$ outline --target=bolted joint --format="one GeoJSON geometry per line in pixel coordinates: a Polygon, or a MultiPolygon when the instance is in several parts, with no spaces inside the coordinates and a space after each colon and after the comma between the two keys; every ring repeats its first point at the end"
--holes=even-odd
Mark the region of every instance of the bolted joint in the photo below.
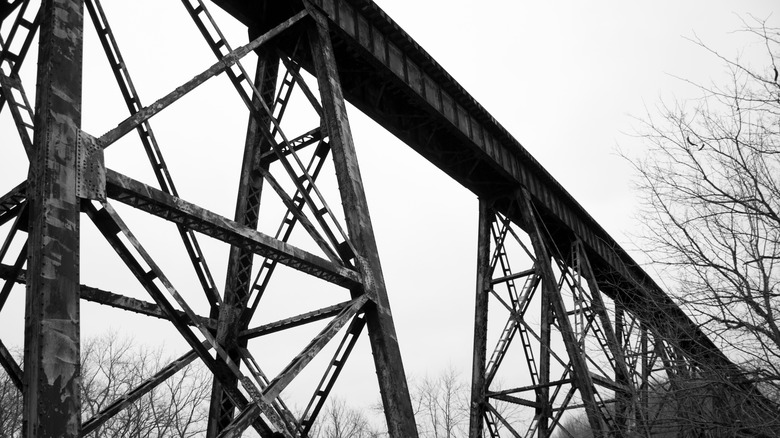
{"type": "Polygon", "coordinates": [[[106,201],[106,169],[103,149],[99,144],[96,138],[80,130],[78,133],[77,146],[77,170],[76,181],[77,195],[79,198],[91,200],[106,201]]]}

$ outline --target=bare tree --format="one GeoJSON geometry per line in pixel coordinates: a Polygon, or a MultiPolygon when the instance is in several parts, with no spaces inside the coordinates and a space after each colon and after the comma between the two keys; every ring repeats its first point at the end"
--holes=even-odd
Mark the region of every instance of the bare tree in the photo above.
{"type": "MultiPolygon", "coordinates": [[[[210,394],[210,377],[202,368],[190,365],[167,379],[160,385],[120,412],[89,436],[95,437],[132,436],[145,436],[187,438],[196,436],[204,431],[208,413],[207,401],[210,394]]],[[[85,341],[82,345],[82,409],[84,420],[90,418],[126,392],[137,386],[167,364],[168,359],[163,356],[163,350],[134,346],[131,340],[119,337],[114,333],[109,333],[102,337],[85,341]]]]}
{"type": "Polygon", "coordinates": [[[349,406],[345,400],[334,396],[329,402],[328,406],[319,418],[313,429],[309,434],[310,438],[378,438],[387,434],[374,428],[369,418],[367,410],[363,410],[349,406]]]}
{"type": "MultiPolygon", "coordinates": [[[[22,394],[14,384],[12,380],[4,371],[0,371],[0,438],[15,438],[20,436],[22,427],[22,404],[23,406],[22,394]]],[[[21,356],[20,353],[15,356],[21,356]]]]}
{"type": "Polygon", "coordinates": [[[455,438],[467,436],[466,430],[469,412],[469,388],[460,378],[457,372],[452,368],[448,368],[433,377],[427,376],[412,386],[411,396],[415,410],[420,436],[428,438],[455,438]]]}
{"type": "MultiPolygon", "coordinates": [[[[88,436],[93,437],[135,437],[150,436],[164,438],[189,438],[201,435],[205,429],[208,411],[207,401],[210,395],[210,376],[201,366],[190,364],[108,420],[88,436]]],[[[109,333],[100,337],[85,340],[82,344],[82,387],[81,396],[83,421],[90,419],[118,398],[139,385],[168,363],[161,348],[153,349],[136,346],[127,338],[121,338],[115,333],[109,333]]],[[[0,438],[15,438],[21,436],[22,396],[7,374],[3,373],[0,377],[0,438]]]]}
{"type": "MultiPolygon", "coordinates": [[[[423,379],[410,382],[410,393],[420,438],[464,438],[468,436],[468,425],[470,398],[470,385],[460,377],[459,373],[451,367],[432,375],[428,375],[423,379]]],[[[383,408],[382,403],[377,403],[368,410],[349,406],[345,400],[338,398],[332,398],[328,406],[318,418],[309,434],[313,438],[341,438],[345,437],[368,438],[388,437],[386,429],[381,426],[381,415],[383,408]]],[[[514,421],[519,410],[516,405],[495,400],[492,405],[508,421],[514,421]]],[[[497,424],[498,430],[502,429],[502,425],[497,424]]]]}
{"type": "MultiPolygon", "coordinates": [[[[642,134],[648,147],[644,158],[632,160],[640,176],[639,186],[644,202],[643,218],[648,222],[643,246],[653,261],[673,282],[672,291],[679,302],[697,321],[705,333],[723,349],[767,395],[776,397],[780,392],[780,236],[780,88],[777,59],[780,54],[780,29],[771,27],[768,22],[750,17],[742,31],[754,37],[764,56],[760,66],[727,57],[696,39],[690,40],[721,60],[731,75],[726,84],[693,84],[703,93],[699,100],[660,106],[660,115],[646,117],[642,134]]],[[[712,399],[712,418],[679,418],[683,421],[717,422],[717,403],[746,403],[753,394],[740,394],[738,386],[716,385],[709,378],[676,389],[693,396],[711,395],[712,387],[727,388],[729,401],[712,399]]],[[[780,420],[775,415],[756,426],[769,430],[780,427],[780,420]]],[[[719,433],[738,433],[742,425],[722,425],[719,433]]]]}

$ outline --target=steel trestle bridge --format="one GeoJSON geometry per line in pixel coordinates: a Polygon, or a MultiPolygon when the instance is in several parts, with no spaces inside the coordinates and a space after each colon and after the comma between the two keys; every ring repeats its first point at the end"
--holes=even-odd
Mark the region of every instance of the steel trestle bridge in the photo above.
{"type": "MultiPolygon", "coordinates": [[[[470,94],[371,0],[303,0],[295,1],[181,0],[185,9],[215,57],[212,66],[150,105],[142,105],[100,0],[0,0],[3,39],[0,55],[0,109],[12,114],[18,136],[29,160],[29,177],[0,195],[0,225],[4,225],[0,255],[0,308],[14,287],[26,288],[24,361],[22,366],[0,341],[0,363],[23,396],[25,437],[84,437],[188,364],[200,360],[213,374],[207,437],[237,437],[250,427],[263,437],[307,437],[362,332],[367,332],[390,437],[418,437],[395,326],[384,281],[345,104],[351,103],[479,198],[473,361],[469,437],[547,437],[559,429],[566,412],[581,412],[596,436],[648,436],[658,433],[656,389],[716,373],[721,384],[751,389],[750,383],[685,314],[576,201],[470,94]],[[151,126],[155,115],[217,75],[227,76],[247,109],[248,124],[234,218],[228,218],[180,198],[151,126]],[[170,321],[191,350],[85,421],[80,403],[80,299],[170,321]],[[210,311],[199,315],[131,230],[114,205],[122,204],[175,224],[210,311]],[[129,113],[115,128],[99,137],[81,130],[83,31],[93,24],[129,113]],[[279,264],[349,291],[349,300],[259,326],[251,321],[279,264]],[[80,283],[80,221],[92,222],[151,298],[148,302],[80,283]],[[329,322],[277,376],[267,376],[249,348],[253,339],[325,319],[329,322]],[[126,135],[139,135],[157,180],[151,185],[105,167],[104,150],[126,135]],[[303,413],[292,412],[279,395],[330,342],[339,345],[303,413]],[[205,236],[230,245],[225,289],[218,287],[198,241],[205,236]],[[262,191],[278,197],[286,211],[275,234],[258,232],[262,191]],[[208,10],[218,6],[247,28],[249,43],[232,48],[208,10]],[[320,121],[298,135],[286,133],[296,89],[320,121]],[[35,101],[31,103],[19,73],[23,62],[33,62],[32,41],[39,38],[35,101]],[[330,171],[339,185],[336,199],[327,197],[317,184],[330,171]],[[523,373],[527,386],[501,387],[501,373],[523,373]],[[313,249],[305,250],[289,242],[293,228],[309,238],[313,249]],[[520,353],[522,366],[510,369],[505,360],[510,350],[520,353]],[[506,322],[498,333],[489,332],[488,315],[506,322]],[[502,406],[520,408],[525,414],[510,418],[502,406]],[[248,72],[241,62],[256,57],[256,69],[248,72]],[[340,201],[344,213],[332,210],[340,201]]],[[[690,414],[714,407],[704,404],[675,407],[690,414]]],[[[741,416],[743,406],[719,410],[741,416]]]]}

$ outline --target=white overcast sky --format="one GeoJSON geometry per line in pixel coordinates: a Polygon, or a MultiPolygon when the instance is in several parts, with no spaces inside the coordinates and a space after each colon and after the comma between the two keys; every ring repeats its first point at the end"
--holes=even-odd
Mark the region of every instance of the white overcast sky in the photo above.
{"type": "MultiPolygon", "coordinates": [[[[686,39],[696,36],[728,57],[737,55],[745,43],[744,35],[734,33],[750,15],[778,23],[775,1],[561,1],[539,2],[500,0],[396,0],[377,3],[508,129],[617,240],[631,250],[630,234],[638,232],[630,166],[615,153],[618,148],[641,156],[643,143],[631,136],[646,111],[653,113],[660,100],[695,98],[698,92],[675,76],[706,84],[723,76],[722,64],[686,39]]],[[[477,212],[477,199],[351,107],[351,121],[407,373],[420,376],[451,366],[466,378],[470,375],[477,212]]],[[[246,115],[223,77],[152,119],[182,197],[231,218],[246,115]]],[[[212,64],[213,59],[177,0],[130,1],[104,0],[104,6],[144,103],[152,102],[212,64]]],[[[88,24],[85,61],[84,130],[98,136],[126,117],[114,83],[100,57],[93,31],[88,24]]],[[[109,327],[151,343],[165,342],[173,356],[185,348],[167,325],[84,304],[84,335],[94,335],[109,327]]],[[[84,225],[83,282],[144,298],[133,280],[114,259],[114,254],[84,225]]],[[[177,245],[175,229],[140,217],[133,229],[161,260],[181,289],[196,285],[177,245]]],[[[26,164],[6,109],[0,116],[0,148],[4,169],[0,176],[0,193],[8,190],[26,176],[26,164]]],[[[358,402],[371,403],[378,397],[365,338],[338,389],[358,402]]],[[[107,165],[152,184],[149,170],[134,164],[144,160],[138,144],[128,140],[107,150],[107,165]]],[[[2,340],[13,345],[21,345],[23,302],[20,288],[0,315],[2,340]]],[[[276,303],[286,310],[263,317],[271,320],[314,308],[321,298],[278,294],[276,303]],[[296,307],[299,299],[307,300],[304,308],[296,307]]],[[[255,354],[277,372],[308,339],[302,339],[287,353],[259,342],[255,354]]],[[[220,287],[224,286],[225,247],[205,242],[220,287]]],[[[235,47],[245,42],[246,32],[222,14],[216,14],[235,47]]],[[[36,83],[31,67],[37,53],[31,52],[24,78],[29,94],[36,83]]],[[[289,283],[295,289],[319,288],[319,282],[289,283]]],[[[342,293],[339,299],[322,299],[322,306],[346,299],[342,293]]],[[[203,301],[201,295],[190,294],[192,301],[203,301]]]]}

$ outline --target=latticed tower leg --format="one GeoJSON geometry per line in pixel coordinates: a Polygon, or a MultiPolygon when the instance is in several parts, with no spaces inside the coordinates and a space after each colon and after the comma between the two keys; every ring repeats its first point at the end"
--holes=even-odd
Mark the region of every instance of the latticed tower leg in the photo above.
{"type": "Polygon", "coordinates": [[[490,230],[493,219],[493,214],[486,201],[480,199],[479,208],[477,254],[477,275],[476,284],[474,338],[472,370],[472,380],[469,427],[469,438],[481,438],[483,434],[483,419],[486,414],[485,400],[487,389],[485,371],[487,363],[487,332],[488,302],[491,276],[490,267],[490,230]]]}
{"type": "Polygon", "coordinates": [[[509,436],[546,437],[568,432],[563,423],[585,421],[596,436],[621,436],[641,430],[635,418],[642,417],[638,387],[646,368],[639,369],[641,360],[647,361],[647,352],[631,352],[632,362],[626,361],[629,339],[639,348],[641,341],[637,332],[626,333],[622,321],[613,327],[612,307],[619,316],[621,307],[616,303],[610,308],[605,300],[583,243],[576,239],[566,251],[561,251],[549,234],[530,196],[525,191],[519,191],[508,210],[513,219],[500,213],[488,202],[480,200],[473,375],[469,437],[473,438],[509,436]],[[508,321],[498,336],[492,353],[488,355],[488,311],[490,303],[499,308],[509,312],[508,321]],[[516,364],[504,366],[511,351],[519,351],[525,360],[527,372],[521,376],[522,386],[507,386],[496,376],[511,377],[518,374],[516,364]],[[532,268],[516,271],[510,266],[523,258],[532,264],[532,268]]]}
{"type": "Polygon", "coordinates": [[[301,2],[288,16],[271,14],[267,28],[250,32],[251,43],[233,51],[201,0],[181,1],[219,61],[150,106],[143,107],[100,1],[45,1],[39,15],[26,14],[30,1],[19,1],[0,12],[2,20],[15,10],[19,11],[0,55],[0,63],[9,67],[0,77],[0,108],[9,106],[23,145],[32,162],[29,180],[2,196],[2,223],[15,220],[0,250],[0,261],[30,219],[30,238],[14,264],[3,271],[0,307],[14,283],[25,283],[20,274],[26,254],[31,253],[27,278],[28,294],[24,373],[0,342],[0,363],[25,395],[25,428],[28,436],[79,436],[96,431],[118,414],[193,361],[200,360],[214,375],[207,435],[211,437],[238,437],[250,426],[262,437],[306,437],[361,333],[367,327],[391,437],[417,437],[417,433],[399,349],[330,40],[328,21],[319,10],[301,2]],[[149,123],[152,117],[221,72],[230,79],[250,113],[234,220],[229,220],[180,198],[149,123]],[[192,349],[119,397],[82,424],[79,403],[79,291],[86,291],[84,298],[121,309],[169,320],[192,349]],[[80,131],[81,39],[84,3],[131,115],[98,139],[80,131]],[[107,198],[175,223],[211,310],[209,316],[199,316],[146,248],[107,198]],[[347,289],[351,300],[250,329],[249,325],[275,268],[280,263],[347,289]],[[150,303],[79,284],[79,213],[82,209],[154,302],[150,303]],[[274,379],[268,379],[247,346],[251,338],[329,318],[330,322],[274,379]],[[139,134],[160,190],[105,168],[102,151],[135,130],[139,134]],[[341,330],[343,336],[302,418],[296,419],[279,395],[341,330]],[[280,122],[296,84],[322,119],[316,128],[292,139],[284,135],[280,122]],[[37,114],[48,114],[47,118],[34,117],[17,73],[39,24],[41,28],[37,114]],[[196,231],[231,245],[224,296],[220,296],[195,235],[196,231]],[[261,193],[268,186],[288,209],[274,238],[257,232],[261,193]],[[331,152],[346,222],[346,233],[315,183],[331,152]],[[315,255],[287,243],[294,226],[299,223],[325,257],[315,255]],[[254,81],[250,79],[238,60],[254,51],[260,56],[254,81]],[[295,188],[291,195],[270,170],[278,162],[295,188]],[[317,77],[319,97],[302,79],[300,61],[317,77]],[[302,163],[297,151],[313,145],[308,164],[302,163]],[[256,279],[252,279],[255,256],[263,257],[256,279]],[[298,49],[310,51],[309,56],[291,57],[298,49]],[[280,66],[286,70],[277,88],[280,66]],[[14,34],[23,43],[11,45],[14,34]]]}
{"type": "MultiPolygon", "coordinates": [[[[410,397],[380,263],[374,235],[346,111],[346,106],[337,71],[326,18],[317,10],[309,8],[316,24],[308,35],[322,100],[323,115],[332,144],[335,166],[349,234],[356,253],[356,264],[363,278],[364,293],[370,296],[374,303],[366,311],[368,335],[370,340],[389,432],[392,437],[418,437],[410,397]]],[[[353,295],[360,294],[360,290],[354,290],[353,295]]]]}
{"type": "MultiPolygon", "coordinates": [[[[253,282],[252,273],[254,254],[246,249],[232,247],[230,251],[223,304],[219,311],[217,331],[217,341],[225,345],[234,361],[240,364],[241,356],[237,348],[246,347],[247,341],[241,340],[227,344],[226,340],[239,339],[238,333],[247,328],[248,318],[243,317],[248,305],[253,282]]],[[[259,121],[253,114],[249,119],[241,172],[235,218],[236,222],[251,228],[257,228],[263,183],[263,179],[256,169],[261,166],[259,157],[270,150],[270,146],[265,138],[259,133],[259,129],[271,129],[271,123],[267,116],[259,121]]],[[[258,98],[262,98],[267,106],[273,106],[278,71],[279,57],[268,50],[260,51],[255,79],[255,84],[261,95],[255,96],[253,104],[259,107],[258,98]]],[[[227,395],[222,391],[221,384],[215,380],[213,384],[207,433],[207,437],[215,437],[232,421],[235,408],[227,395]]],[[[239,383],[233,378],[233,385],[239,383]]]]}

